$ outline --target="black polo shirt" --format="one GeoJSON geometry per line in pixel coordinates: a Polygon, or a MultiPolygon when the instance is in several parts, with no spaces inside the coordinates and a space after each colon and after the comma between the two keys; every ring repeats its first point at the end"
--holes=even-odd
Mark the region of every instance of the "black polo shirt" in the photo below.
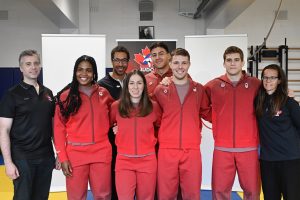
{"type": "Polygon", "coordinates": [[[98,82],[99,85],[105,88],[109,91],[110,94],[113,98],[115,100],[119,99],[122,89],[120,82],[112,78],[111,75],[107,74],[106,76],[99,81],[98,82]]]}
{"type": "Polygon", "coordinates": [[[13,160],[26,159],[38,159],[53,156],[52,137],[52,117],[53,119],[55,105],[52,91],[40,84],[39,93],[38,95],[34,87],[23,82],[9,89],[4,96],[0,104],[0,117],[13,118],[13,122],[10,133],[11,149],[11,155],[13,160]]]}

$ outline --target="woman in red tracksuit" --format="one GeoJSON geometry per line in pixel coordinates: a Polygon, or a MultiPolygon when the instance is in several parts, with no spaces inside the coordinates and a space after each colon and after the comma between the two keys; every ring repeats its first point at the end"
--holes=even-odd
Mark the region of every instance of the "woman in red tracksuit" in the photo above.
{"type": "Polygon", "coordinates": [[[108,139],[109,121],[109,107],[113,100],[106,89],[101,87],[96,83],[97,79],[97,68],[95,60],[91,57],[85,55],[78,58],[74,66],[73,79],[70,84],[57,94],[57,102],[54,121],[54,132],[55,146],[59,160],[61,163],[63,172],[66,177],[67,196],[69,200],[86,200],[88,183],[89,181],[94,199],[111,200],[111,146],[108,139]]]}
{"type": "Polygon", "coordinates": [[[134,199],[135,194],[137,200],[153,200],[156,186],[157,168],[157,161],[155,151],[155,145],[157,140],[154,133],[155,125],[159,125],[161,113],[159,106],[154,102],[149,99],[147,91],[146,80],[142,72],[135,70],[132,72],[128,73],[124,82],[124,86],[120,100],[113,103],[111,109],[110,118],[111,116],[111,123],[117,123],[118,128],[115,141],[117,146],[118,152],[116,163],[116,187],[119,200],[123,200],[134,199]]]}

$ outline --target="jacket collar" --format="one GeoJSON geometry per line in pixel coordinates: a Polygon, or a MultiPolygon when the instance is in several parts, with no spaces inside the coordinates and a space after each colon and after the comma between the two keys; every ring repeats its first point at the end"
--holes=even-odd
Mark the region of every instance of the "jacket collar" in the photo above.
{"type": "Polygon", "coordinates": [[[173,74],[171,68],[169,68],[167,72],[162,75],[159,74],[157,68],[155,68],[153,72],[155,76],[168,77],[172,76],[173,74]]]}
{"type": "MultiPolygon", "coordinates": [[[[232,84],[232,81],[228,78],[226,74],[223,75],[217,78],[229,84],[232,84]]],[[[243,70],[242,73],[242,75],[239,81],[238,82],[238,83],[242,82],[248,77],[250,76],[243,70]]]]}

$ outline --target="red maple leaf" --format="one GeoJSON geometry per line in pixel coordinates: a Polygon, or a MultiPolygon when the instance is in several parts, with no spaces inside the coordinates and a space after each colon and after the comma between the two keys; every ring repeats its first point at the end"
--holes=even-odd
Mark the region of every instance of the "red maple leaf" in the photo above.
{"type": "Polygon", "coordinates": [[[134,60],[139,66],[141,71],[146,72],[151,72],[153,70],[153,66],[151,58],[150,50],[147,46],[143,49],[141,49],[141,52],[143,53],[134,54],[135,59],[134,60]]]}

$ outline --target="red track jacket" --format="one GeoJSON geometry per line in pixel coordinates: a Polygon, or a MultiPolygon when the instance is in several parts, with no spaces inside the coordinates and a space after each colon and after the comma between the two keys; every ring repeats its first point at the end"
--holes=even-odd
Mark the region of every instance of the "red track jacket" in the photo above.
{"type": "Polygon", "coordinates": [[[155,69],[155,70],[147,74],[146,75],[145,77],[147,82],[147,86],[149,97],[150,95],[151,99],[154,94],[154,91],[157,86],[161,82],[163,78],[167,77],[171,77],[173,74],[171,69],[170,69],[164,74],[162,76],[157,73],[157,69],[155,69]]]}
{"type": "Polygon", "coordinates": [[[180,100],[178,96],[176,87],[173,82],[168,86],[158,85],[154,92],[155,97],[157,101],[161,107],[163,111],[162,119],[161,124],[158,135],[159,143],[161,148],[189,149],[199,149],[201,140],[201,133],[202,125],[201,118],[209,119],[209,103],[204,88],[201,84],[195,82],[189,79],[190,83],[188,92],[185,97],[183,104],[181,106],[180,100]]]}
{"type": "Polygon", "coordinates": [[[154,125],[158,126],[160,122],[161,112],[160,108],[156,102],[152,102],[153,106],[153,110],[148,116],[142,117],[135,116],[136,111],[132,113],[132,117],[126,118],[121,117],[118,109],[119,105],[119,101],[112,103],[110,116],[111,120],[111,124],[117,123],[118,129],[115,142],[117,146],[118,153],[130,155],[146,155],[150,153],[155,153],[155,145],[157,141],[154,132],[154,125]]]}
{"type": "MultiPolygon", "coordinates": [[[[58,104],[56,108],[54,120],[54,132],[55,146],[60,162],[63,162],[67,160],[71,160],[73,166],[80,163],[92,161],[93,159],[98,160],[101,156],[99,158],[95,158],[101,151],[101,149],[105,149],[109,155],[108,147],[111,154],[111,146],[108,139],[109,121],[109,107],[113,100],[109,93],[106,89],[95,84],[92,93],[90,97],[81,92],[80,95],[82,102],[81,106],[76,114],[72,115],[66,120],[62,117],[58,104]]],[[[67,90],[61,94],[61,99],[65,100],[70,90],[67,90]]],[[[110,158],[108,154],[105,158],[110,158]]]]}
{"type": "Polygon", "coordinates": [[[226,75],[221,76],[210,81],[205,86],[206,92],[210,100],[212,111],[212,120],[213,134],[215,142],[215,146],[221,147],[234,148],[257,147],[259,141],[257,125],[254,106],[254,99],[257,93],[260,83],[260,81],[256,78],[244,74],[236,86],[233,85],[226,75]]]}

